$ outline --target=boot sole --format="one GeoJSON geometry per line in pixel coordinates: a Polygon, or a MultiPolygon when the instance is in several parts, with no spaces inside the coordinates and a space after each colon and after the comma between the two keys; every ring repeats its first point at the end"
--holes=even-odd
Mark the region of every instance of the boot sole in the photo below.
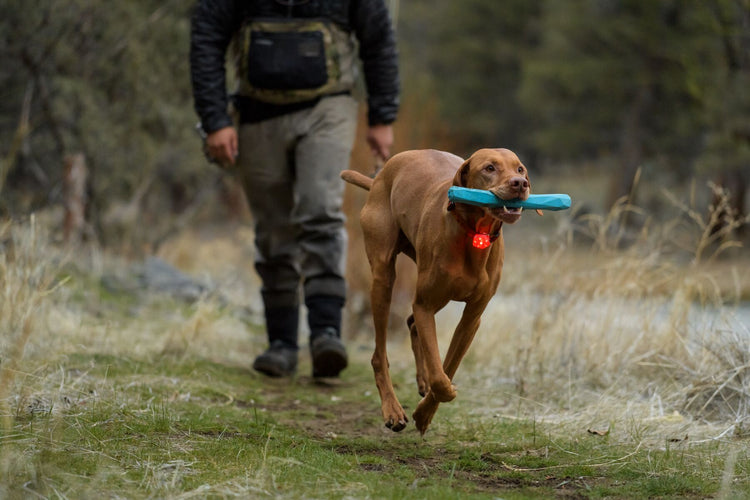
{"type": "Polygon", "coordinates": [[[280,367],[275,363],[271,361],[263,360],[256,360],[253,364],[253,369],[265,375],[275,378],[279,378],[292,375],[294,372],[294,370],[286,370],[280,367]]]}

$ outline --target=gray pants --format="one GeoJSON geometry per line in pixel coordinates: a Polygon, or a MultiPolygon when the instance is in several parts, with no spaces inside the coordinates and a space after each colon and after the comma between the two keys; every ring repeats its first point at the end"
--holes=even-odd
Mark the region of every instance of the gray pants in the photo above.
{"type": "Polygon", "coordinates": [[[244,124],[239,128],[239,147],[238,170],[255,222],[256,254],[255,266],[264,284],[261,291],[265,307],[299,306],[299,287],[302,282],[305,297],[324,295],[346,297],[346,288],[344,279],[345,255],[347,241],[342,204],[344,182],[339,177],[340,172],[348,167],[356,131],[357,103],[351,96],[343,95],[323,98],[313,107],[258,123],[244,124]]]}

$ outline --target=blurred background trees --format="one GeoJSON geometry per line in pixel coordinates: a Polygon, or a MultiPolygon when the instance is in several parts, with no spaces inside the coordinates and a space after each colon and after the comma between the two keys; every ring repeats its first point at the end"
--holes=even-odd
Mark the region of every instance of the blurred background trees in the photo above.
{"type": "MultiPolygon", "coordinates": [[[[696,178],[713,179],[731,190],[735,210],[745,212],[750,160],[750,0],[571,0],[566,2],[515,0],[411,0],[404,2],[391,1],[400,43],[404,108],[397,126],[397,149],[436,147],[464,155],[482,146],[503,146],[516,150],[534,170],[550,177],[568,172],[560,166],[593,165],[610,186],[593,205],[605,209],[625,195],[635,195],[633,180],[639,168],[644,179],[657,179],[661,187],[679,187],[696,178]]],[[[168,233],[173,222],[166,215],[185,215],[210,192],[227,188],[219,172],[205,163],[193,130],[196,120],[191,101],[187,58],[191,2],[143,0],[113,3],[102,0],[3,0],[0,21],[0,215],[15,215],[61,203],[61,179],[65,157],[82,152],[90,171],[89,192],[92,233],[104,243],[125,240],[151,246],[168,233]]]]}
{"type": "Polygon", "coordinates": [[[117,2],[90,0],[3,0],[0,21],[0,93],[0,156],[2,164],[0,213],[22,213],[60,202],[64,157],[83,153],[89,170],[89,215],[94,234],[104,242],[146,238],[139,233],[148,229],[152,234],[166,231],[167,213],[183,210],[209,172],[193,130],[196,119],[192,108],[187,66],[190,6],[182,0],[117,2]]]}

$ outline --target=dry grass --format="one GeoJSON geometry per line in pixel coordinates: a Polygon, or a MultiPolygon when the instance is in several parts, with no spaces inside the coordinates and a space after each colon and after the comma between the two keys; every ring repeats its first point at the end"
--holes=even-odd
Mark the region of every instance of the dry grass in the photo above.
{"type": "MultiPolygon", "coordinates": [[[[485,313],[481,329],[455,379],[460,391],[455,404],[443,406],[441,415],[464,414],[463,423],[475,417],[521,419],[552,423],[563,433],[567,429],[607,434],[608,439],[661,449],[747,436],[750,423],[750,342],[748,298],[750,270],[746,256],[719,257],[737,243],[706,230],[712,219],[700,217],[697,209],[677,206],[677,219],[668,223],[647,221],[635,232],[619,225],[624,211],[636,211],[624,202],[606,216],[552,214],[505,230],[508,254],[499,293],[485,313]],[[534,224],[547,224],[543,232],[534,224]]],[[[130,264],[92,248],[79,249],[74,256],[64,256],[32,217],[27,223],[3,223],[0,228],[0,412],[6,437],[18,415],[75,413],[77,407],[101,401],[127,405],[127,399],[104,380],[91,378],[86,370],[64,370],[66,356],[84,352],[154,360],[195,356],[232,366],[245,366],[266,344],[262,330],[236,311],[245,306],[257,310],[257,282],[248,248],[252,237],[246,230],[186,231],[162,247],[161,256],[221,289],[229,304],[207,297],[190,307],[142,289],[135,300],[108,297],[100,282],[109,273],[127,273],[130,264]]],[[[149,491],[172,488],[191,472],[191,462],[142,463],[149,491]]],[[[354,363],[367,364],[372,344],[368,319],[359,325],[351,314],[351,341],[354,363]]],[[[407,335],[392,336],[389,356],[394,373],[414,373],[407,335]]],[[[242,483],[232,482],[211,487],[214,494],[230,496],[238,492],[264,494],[274,488],[256,474],[242,483]]],[[[453,305],[438,315],[442,348],[446,348],[461,308],[453,305]]],[[[12,476],[12,469],[35,467],[22,456],[0,451],[0,476],[12,476]]],[[[159,420],[159,408],[147,407],[154,419],[159,420]]],[[[207,491],[194,490],[183,497],[200,496],[207,491]]],[[[175,392],[176,400],[189,394],[175,392]]]]}
{"type": "MultiPolygon", "coordinates": [[[[488,395],[500,396],[504,402],[490,406],[495,411],[539,416],[581,427],[610,428],[660,424],[659,439],[691,434],[707,438],[726,435],[747,436],[750,423],[750,308],[745,300],[750,289],[750,267],[747,257],[721,260],[719,254],[738,245],[727,231],[711,232],[719,206],[707,216],[680,204],[678,220],[659,224],[646,220],[637,233],[618,224],[626,212],[638,212],[623,202],[605,216],[589,215],[560,226],[567,229],[556,246],[522,243],[519,248],[508,236],[506,268],[498,297],[491,303],[470,353],[469,365],[460,369],[469,386],[479,384],[488,395]],[[589,244],[574,243],[573,226],[580,228],[589,244]]],[[[457,316],[457,312],[446,323],[444,345],[457,316]]],[[[734,221],[725,226],[735,229],[748,221],[734,221]]]]}
{"type": "Polygon", "coordinates": [[[60,264],[60,256],[48,250],[44,233],[37,228],[36,220],[32,215],[28,228],[16,226],[7,221],[0,225],[0,289],[1,296],[0,313],[0,406],[3,417],[3,427],[7,430],[11,425],[8,399],[17,389],[15,382],[25,352],[34,349],[34,345],[29,343],[32,334],[39,326],[39,322],[48,312],[48,303],[45,299],[59,287],[64,285],[64,281],[55,283],[60,264]]]}

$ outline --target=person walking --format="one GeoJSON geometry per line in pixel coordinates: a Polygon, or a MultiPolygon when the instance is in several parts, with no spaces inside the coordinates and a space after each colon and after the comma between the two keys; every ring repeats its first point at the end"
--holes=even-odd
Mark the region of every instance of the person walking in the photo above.
{"type": "Polygon", "coordinates": [[[309,343],[314,377],[337,377],[349,362],[341,336],[341,318],[346,295],[344,263],[347,240],[342,209],[344,184],[338,174],[348,166],[356,132],[357,104],[353,96],[360,61],[367,95],[367,141],[376,158],[388,159],[393,140],[392,126],[399,107],[399,81],[395,35],[385,0],[198,0],[191,21],[190,66],[195,109],[201,120],[207,152],[216,162],[236,173],[248,200],[255,226],[255,267],[262,281],[261,290],[269,347],[254,360],[253,369],[271,377],[287,376],[296,372],[298,356],[298,334],[301,300],[306,307],[310,334],[309,343]],[[229,55],[236,71],[237,91],[228,96],[225,61],[229,55]]]}

